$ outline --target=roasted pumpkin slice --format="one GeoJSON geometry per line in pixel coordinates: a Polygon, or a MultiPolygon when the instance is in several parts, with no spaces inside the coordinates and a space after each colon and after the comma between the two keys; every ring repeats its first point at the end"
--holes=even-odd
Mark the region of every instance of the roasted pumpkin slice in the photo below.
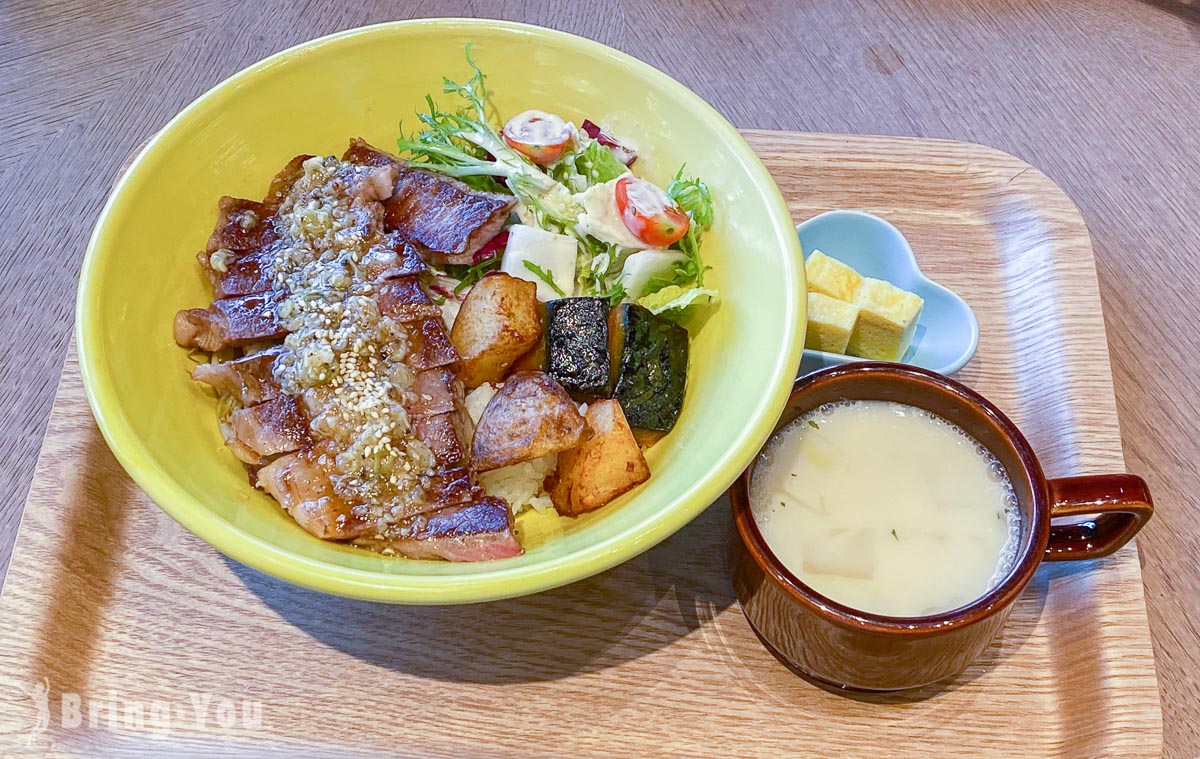
{"type": "Polygon", "coordinates": [[[601,297],[569,297],[550,301],[546,305],[546,372],[563,386],[574,399],[584,401],[609,396],[610,366],[608,324],[609,300],[601,297]]]}
{"type": "Polygon", "coordinates": [[[636,304],[623,304],[610,311],[609,345],[613,361],[614,382],[612,397],[619,401],[630,426],[637,429],[665,432],[673,428],[681,411],[685,390],[688,361],[688,333],[683,327],[636,304]]]}

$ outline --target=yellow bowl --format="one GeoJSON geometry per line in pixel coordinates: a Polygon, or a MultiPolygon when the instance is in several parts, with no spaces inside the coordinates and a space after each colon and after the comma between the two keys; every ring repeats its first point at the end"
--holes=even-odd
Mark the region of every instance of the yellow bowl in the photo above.
{"type": "Polygon", "coordinates": [[[101,430],[120,462],[147,494],[182,525],[237,561],[298,584],[341,595],[398,603],[463,603],[517,596],[572,582],[616,565],[661,541],[708,507],[741,472],[766,439],[787,397],[802,349],[805,319],[802,254],[784,200],[764,167],[729,123],[680,83],[632,57],[586,39],[537,27],[494,21],[455,19],[392,23],[342,32],[281,52],[229,78],[191,104],[152,139],[117,185],[100,216],[83,265],[77,303],[77,342],[88,398],[101,430]],[[440,99],[442,77],[467,79],[464,46],[470,42],[501,114],[541,107],[578,122],[586,117],[608,125],[640,149],[639,172],[662,183],[682,164],[709,183],[716,198],[717,222],[702,244],[711,281],[721,292],[721,304],[693,336],[688,395],[676,430],[650,451],[651,481],[618,502],[578,520],[524,514],[518,523],[527,551],[520,557],[478,564],[407,561],[319,540],[302,531],[273,500],[249,486],[242,465],[222,446],[211,393],[187,377],[192,361],[172,340],[172,316],[180,308],[206,305],[212,299],[194,258],[212,229],[219,195],[260,197],[274,173],[299,152],[339,154],[353,135],[393,150],[402,119],[409,130],[427,92],[440,99]]]}

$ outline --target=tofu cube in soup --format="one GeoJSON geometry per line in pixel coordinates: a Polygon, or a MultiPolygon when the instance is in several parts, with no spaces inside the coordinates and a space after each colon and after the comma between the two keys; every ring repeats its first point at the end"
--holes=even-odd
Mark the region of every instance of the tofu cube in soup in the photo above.
{"type": "Polygon", "coordinates": [[[506,375],[513,364],[538,343],[542,332],[541,315],[534,284],[502,273],[493,273],[483,278],[472,287],[462,305],[451,331],[451,340],[461,359],[457,368],[459,378],[469,390],[486,382],[496,384],[506,375]]]}
{"type": "Polygon", "coordinates": [[[602,400],[589,405],[586,415],[588,430],[591,436],[578,446],[560,453],[557,472],[549,490],[552,501],[560,514],[573,516],[600,508],[648,479],[650,475],[648,466],[619,403],[613,400],[602,400]]]}
{"type": "Polygon", "coordinates": [[[806,573],[820,574],[858,580],[870,580],[875,574],[875,562],[876,536],[871,530],[859,528],[843,528],[835,531],[821,540],[808,540],[803,542],[803,568],[806,573]]]}

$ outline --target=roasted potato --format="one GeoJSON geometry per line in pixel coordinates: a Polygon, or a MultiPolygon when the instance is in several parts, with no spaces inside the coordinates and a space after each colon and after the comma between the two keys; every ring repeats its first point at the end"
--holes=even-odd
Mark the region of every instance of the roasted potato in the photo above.
{"type": "Polygon", "coordinates": [[[472,287],[462,305],[451,331],[451,340],[461,359],[457,366],[458,376],[469,390],[486,382],[495,383],[501,380],[513,364],[541,340],[542,321],[534,283],[501,273],[493,273],[486,276],[472,287]]]}
{"type": "Polygon", "coordinates": [[[542,337],[534,347],[527,352],[514,363],[510,369],[514,372],[521,372],[544,371],[546,360],[545,340],[542,337]]]}
{"type": "Polygon", "coordinates": [[[560,453],[556,475],[548,492],[559,514],[574,516],[599,508],[648,479],[650,471],[640,448],[630,428],[619,403],[614,400],[602,400],[592,404],[587,408],[586,419],[591,436],[577,447],[560,453]]]}
{"type": "Polygon", "coordinates": [[[585,422],[577,407],[560,385],[543,372],[513,373],[485,407],[474,433],[471,449],[472,465],[476,471],[487,471],[523,462],[568,449],[579,444],[585,433],[585,422]]]}
{"type": "Polygon", "coordinates": [[[531,372],[536,371],[541,372],[546,370],[546,327],[548,323],[547,316],[546,304],[539,302],[538,307],[539,318],[542,329],[538,339],[534,346],[517,360],[512,366],[510,371],[514,373],[519,372],[531,372]]]}

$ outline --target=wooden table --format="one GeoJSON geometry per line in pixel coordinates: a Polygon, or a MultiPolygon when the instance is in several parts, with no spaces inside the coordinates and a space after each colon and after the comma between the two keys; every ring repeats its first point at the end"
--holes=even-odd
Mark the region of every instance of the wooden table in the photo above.
{"type": "Polygon", "coordinates": [[[5,232],[0,247],[0,361],[6,380],[0,387],[4,434],[0,441],[0,561],[7,561],[69,335],[77,268],[90,229],[114,174],[130,151],[190,100],[227,75],[276,50],[338,29],[410,16],[474,14],[535,22],[582,34],[630,52],[677,77],[743,127],[946,137],[987,143],[1031,161],[1057,180],[1078,203],[1093,233],[1128,466],[1151,482],[1159,513],[1140,541],[1164,710],[1166,756],[1187,759],[1200,755],[1200,532],[1200,385],[1194,377],[1200,367],[1200,300],[1192,291],[1200,275],[1200,131],[1200,3],[1150,0],[975,1],[788,3],[654,2],[546,3],[536,10],[517,3],[419,3],[313,2],[193,0],[189,2],[7,3],[0,6],[0,201],[5,232]]]}

